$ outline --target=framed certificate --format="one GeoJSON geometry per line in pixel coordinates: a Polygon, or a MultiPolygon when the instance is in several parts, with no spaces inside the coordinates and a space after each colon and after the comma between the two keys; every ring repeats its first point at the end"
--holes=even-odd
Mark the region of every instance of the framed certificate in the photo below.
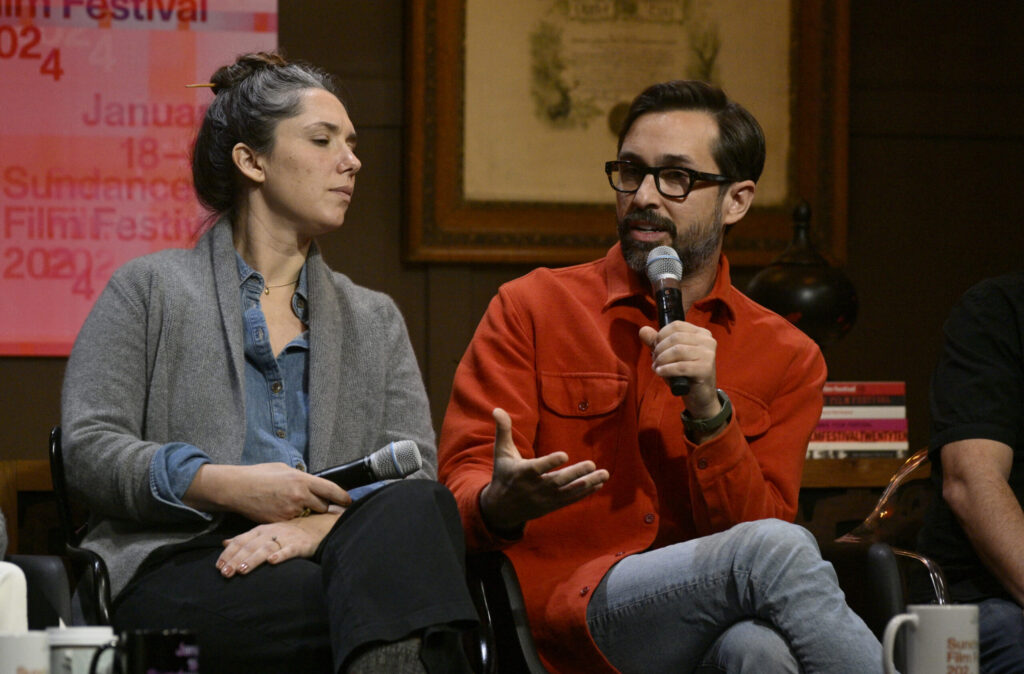
{"type": "Polygon", "coordinates": [[[769,152],[753,210],[727,235],[726,248],[733,265],[765,265],[783,250],[792,236],[792,207],[805,198],[813,209],[812,231],[819,250],[838,262],[845,258],[849,4],[820,0],[527,0],[501,4],[487,0],[424,0],[408,4],[410,30],[407,84],[406,257],[413,261],[519,262],[552,264],[584,261],[601,256],[615,240],[614,195],[603,172],[603,161],[615,158],[618,128],[632,98],[650,84],[671,79],[702,79],[717,84],[754,114],[765,129],[769,152]]]}

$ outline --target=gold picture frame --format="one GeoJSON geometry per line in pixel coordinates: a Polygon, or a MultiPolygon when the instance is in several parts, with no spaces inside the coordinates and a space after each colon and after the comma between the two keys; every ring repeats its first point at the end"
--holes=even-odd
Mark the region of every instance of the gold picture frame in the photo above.
{"type": "MultiPolygon", "coordinates": [[[[408,159],[406,167],[405,257],[413,262],[494,262],[556,264],[581,262],[601,257],[615,240],[613,196],[609,188],[606,204],[466,198],[463,189],[465,149],[464,122],[466,58],[468,0],[418,0],[407,4],[406,147],[408,159]]],[[[807,200],[813,209],[812,234],[817,249],[837,264],[846,261],[848,126],[849,16],[848,0],[790,0],[788,53],[789,65],[789,144],[785,157],[784,196],[775,205],[754,207],[726,238],[726,250],[733,266],[761,266],[770,263],[785,247],[792,237],[792,208],[801,200],[807,200]]]]}

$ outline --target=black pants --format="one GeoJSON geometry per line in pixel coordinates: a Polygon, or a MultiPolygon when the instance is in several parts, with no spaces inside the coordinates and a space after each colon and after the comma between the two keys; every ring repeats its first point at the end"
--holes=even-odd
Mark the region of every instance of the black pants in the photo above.
{"type": "Polygon", "coordinates": [[[358,501],[339,520],[312,559],[293,559],[277,565],[262,564],[247,575],[224,579],[213,565],[223,549],[221,539],[236,532],[208,536],[155,551],[116,600],[113,619],[115,630],[174,627],[195,630],[199,639],[202,672],[339,672],[350,654],[361,646],[375,642],[397,640],[434,625],[468,626],[476,621],[476,613],[465,584],[463,532],[454,500],[446,488],[425,479],[394,482],[358,501]]]}

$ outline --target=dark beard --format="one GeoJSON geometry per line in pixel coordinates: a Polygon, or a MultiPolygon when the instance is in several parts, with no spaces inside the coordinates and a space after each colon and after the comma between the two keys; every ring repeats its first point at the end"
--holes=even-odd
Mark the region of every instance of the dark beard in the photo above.
{"type": "Polygon", "coordinates": [[[649,224],[669,234],[672,246],[678,254],[683,266],[683,278],[693,275],[709,264],[717,262],[714,258],[723,234],[721,207],[720,200],[716,205],[710,221],[704,220],[694,221],[681,238],[673,221],[649,210],[639,211],[628,214],[618,224],[618,234],[623,255],[629,267],[646,279],[646,264],[648,255],[659,243],[636,241],[629,236],[629,230],[635,224],[649,224]]]}

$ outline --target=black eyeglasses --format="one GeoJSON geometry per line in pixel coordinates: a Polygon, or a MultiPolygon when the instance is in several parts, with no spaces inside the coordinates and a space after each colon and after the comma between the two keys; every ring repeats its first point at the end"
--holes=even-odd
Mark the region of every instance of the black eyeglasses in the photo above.
{"type": "Polygon", "coordinates": [[[674,166],[659,166],[647,167],[627,161],[607,161],[604,166],[611,188],[623,193],[636,193],[648,174],[653,175],[656,188],[660,194],[668,198],[686,198],[697,181],[706,181],[720,183],[736,182],[734,179],[721,175],[702,172],[687,168],[674,166]]]}

